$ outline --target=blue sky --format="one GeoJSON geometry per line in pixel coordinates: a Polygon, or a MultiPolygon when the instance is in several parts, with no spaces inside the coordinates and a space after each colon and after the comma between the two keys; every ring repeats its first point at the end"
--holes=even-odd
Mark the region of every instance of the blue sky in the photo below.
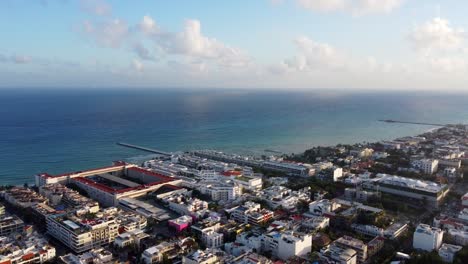
{"type": "Polygon", "coordinates": [[[440,89],[463,90],[468,82],[468,46],[466,42],[468,19],[464,13],[468,8],[468,2],[456,0],[264,0],[211,1],[153,0],[125,1],[99,0],[5,0],[0,2],[0,30],[3,35],[0,42],[0,87],[110,87],[183,87],[311,89],[319,88],[398,89],[440,89]]]}

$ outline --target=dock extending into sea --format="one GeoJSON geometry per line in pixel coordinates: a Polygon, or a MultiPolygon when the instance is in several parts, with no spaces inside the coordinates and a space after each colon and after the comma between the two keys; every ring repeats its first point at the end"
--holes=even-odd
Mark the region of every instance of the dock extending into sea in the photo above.
{"type": "Polygon", "coordinates": [[[377,120],[381,122],[392,123],[397,123],[408,124],[421,125],[434,126],[443,127],[447,125],[442,124],[431,123],[419,122],[405,121],[395,120],[387,119],[385,120],[377,120]]]}
{"type": "Polygon", "coordinates": [[[144,151],[161,155],[169,156],[173,155],[171,153],[162,151],[160,150],[149,148],[132,144],[127,143],[123,142],[117,142],[116,144],[120,146],[127,147],[127,148],[131,148],[144,151]]]}

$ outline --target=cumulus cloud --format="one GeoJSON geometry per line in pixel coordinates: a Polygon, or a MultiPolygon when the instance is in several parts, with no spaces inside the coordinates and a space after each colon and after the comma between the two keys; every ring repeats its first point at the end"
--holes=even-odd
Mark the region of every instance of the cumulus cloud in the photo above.
{"type": "Polygon", "coordinates": [[[389,13],[402,5],[404,0],[297,0],[298,5],[306,9],[316,11],[322,12],[343,11],[349,12],[355,15],[362,15],[382,13],[389,13]]]}
{"type": "Polygon", "coordinates": [[[109,4],[104,0],[80,0],[80,4],[82,9],[87,12],[96,15],[101,16],[110,15],[112,10],[112,8],[110,4],[109,4]]]}
{"type": "Polygon", "coordinates": [[[145,34],[149,36],[151,36],[160,33],[160,30],[154,19],[147,15],[145,15],[140,23],[139,22],[138,28],[145,34]]]}
{"type": "Polygon", "coordinates": [[[120,47],[124,41],[126,41],[129,34],[129,28],[128,24],[124,21],[120,19],[114,19],[106,21],[94,23],[90,21],[84,21],[82,27],[82,32],[94,40],[101,46],[116,48],[120,47]]]}
{"type": "Polygon", "coordinates": [[[409,39],[416,50],[426,53],[441,51],[453,51],[462,48],[467,33],[461,28],[453,28],[448,20],[437,17],[423,24],[424,25],[415,26],[413,30],[409,35],[409,39]]]}
{"type": "Polygon", "coordinates": [[[301,71],[312,70],[335,69],[339,69],[344,67],[345,63],[345,59],[343,55],[336,49],[330,45],[325,43],[320,43],[313,40],[307,37],[303,37],[296,38],[295,43],[298,50],[298,55],[290,59],[285,60],[284,63],[291,68],[297,70],[301,71]]]}
{"type": "Polygon", "coordinates": [[[466,32],[463,28],[454,28],[448,20],[438,17],[437,17],[420,25],[415,26],[408,36],[411,45],[417,53],[418,59],[417,63],[424,67],[429,71],[437,73],[453,73],[466,71],[468,67],[468,59],[465,51],[468,50],[465,42],[466,32]]]}
{"type": "Polygon", "coordinates": [[[200,21],[196,20],[186,20],[184,28],[181,32],[174,32],[164,31],[159,28],[154,20],[148,16],[144,16],[142,22],[138,25],[141,32],[150,37],[154,42],[164,53],[172,55],[180,55],[189,57],[194,59],[205,60],[215,63],[219,66],[228,67],[240,67],[247,66],[251,61],[250,57],[245,54],[242,50],[229,46],[214,38],[207,37],[202,34],[200,21]]]}

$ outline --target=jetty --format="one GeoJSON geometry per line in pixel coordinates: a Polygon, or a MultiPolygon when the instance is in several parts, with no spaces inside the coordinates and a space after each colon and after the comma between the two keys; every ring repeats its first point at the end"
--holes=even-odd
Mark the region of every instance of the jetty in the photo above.
{"type": "Polygon", "coordinates": [[[168,152],[166,152],[159,150],[145,147],[136,145],[123,142],[117,142],[116,144],[120,146],[139,150],[143,151],[157,154],[167,156],[171,156],[172,154],[168,152]]]}
{"type": "Polygon", "coordinates": [[[381,122],[392,123],[397,123],[408,124],[421,125],[434,126],[443,127],[447,125],[442,124],[430,123],[420,122],[404,121],[396,120],[386,119],[384,120],[377,120],[381,122]]]}

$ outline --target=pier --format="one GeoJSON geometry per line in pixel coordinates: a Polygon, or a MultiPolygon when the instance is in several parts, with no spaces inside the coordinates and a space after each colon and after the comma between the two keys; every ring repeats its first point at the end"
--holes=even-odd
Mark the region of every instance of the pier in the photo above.
{"type": "Polygon", "coordinates": [[[166,152],[155,149],[153,149],[141,146],[130,144],[122,142],[117,142],[116,144],[120,146],[144,151],[157,154],[168,156],[170,156],[173,154],[166,152]]]}
{"type": "Polygon", "coordinates": [[[436,126],[443,127],[447,125],[442,124],[429,123],[421,122],[417,122],[405,121],[395,120],[387,119],[385,120],[377,120],[381,122],[392,123],[410,124],[419,125],[436,126]]]}

